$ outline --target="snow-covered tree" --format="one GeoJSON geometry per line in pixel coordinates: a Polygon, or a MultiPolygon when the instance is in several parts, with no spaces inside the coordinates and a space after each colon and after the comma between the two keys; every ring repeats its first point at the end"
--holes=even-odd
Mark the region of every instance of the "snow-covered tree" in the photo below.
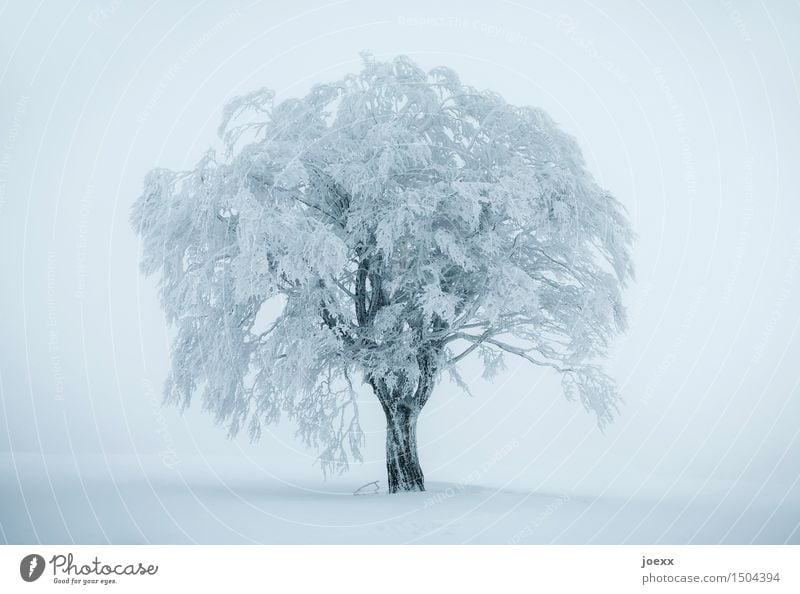
{"type": "Polygon", "coordinates": [[[560,372],[564,392],[595,413],[601,425],[611,419],[617,397],[613,382],[597,364],[612,336],[626,325],[620,290],[632,276],[630,253],[632,235],[623,206],[591,179],[576,142],[539,109],[509,105],[499,95],[462,84],[454,71],[440,66],[426,73],[406,56],[385,63],[365,54],[361,71],[333,83],[317,85],[303,98],[273,103],[274,92],[262,88],[227,105],[220,131],[227,148],[222,157],[209,152],[191,171],[154,170],[147,176],[143,193],[132,209],[131,222],[142,240],[142,271],[159,275],[161,300],[168,322],[176,327],[166,399],[187,407],[195,392],[233,435],[245,426],[254,438],[283,415],[296,422],[300,438],[319,450],[324,471],[345,469],[351,460],[360,460],[363,435],[359,425],[357,392],[362,383],[371,387],[387,418],[386,454],[389,492],[425,489],[416,446],[416,422],[443,371],[461,384],[458,363],[481,364],[488,378],[501,371],[505,354],[560,372]]]}

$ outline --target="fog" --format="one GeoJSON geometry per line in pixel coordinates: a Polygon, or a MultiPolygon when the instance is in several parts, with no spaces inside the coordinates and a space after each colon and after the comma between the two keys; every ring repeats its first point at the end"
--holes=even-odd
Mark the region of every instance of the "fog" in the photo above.
{"type": "MultiPolygon", "coordinates": [[[[184,413],[159,403],[169,360],[169,333],[159,306],[156,283],[139,274],[139,245],[127,219],[146,172],[153,167],[188,168],[220,140],[215,136],[225,102],[235,96],[267,85],[283,100],[359,68],[362,49],[384,58],[406,53],[426,69],[447,64],[468,84],[497,91],[511,103],[540,106],[578,140],[593,176],[626,206],[638,237],[634,249],[636,280],[626,293],[631,328],[615,342],[608,364],[625,401],[615,422],[602,433],[580,404],[564,400],[555,374],[508,358],[508,370],[492,383],[479,379],[480,370],[461,368],[474,397],[442,380],[419,421],[420,456],[429,481],[469,482],[600,501],[604,496],[644,507],[639,522],[613,532],[601,521],[578,541],[800,542],[800,343],[798,339],[800,262],[800,89],[794,69],[800,64],[800,7],[784,2],[626,3],[441,2],[141,3],[7,3],[0,10],[0,216],[2,248],[0,306],[0,535],[9,542],[117,540],[108,520],[94,518],[104,536],[83,536],[70,513],[93,502],[93,490],[68,488],[66,477],[88,477],[114,485],[140,482],[149,494],[159,482],[223,485],[282,483],[289,489],[348,492],[370,480],[384,481],[384,422],[375,398],[365,389],[361,397],[367,441],[365,464],[325,481],[312,452],[295,440],[292,425],[275,427],[257,444],[243,435],[231,440],[197,404],[184,413]],[[662,528],[646,535],[637,531],[666,499],[679,502],[662,528]],[[724,522],[726,529],[704,534],[706,523],[724,522]],[[37,519],[28,502],[35,501],[45,515],[37,519]],[[672,520],[694,525],[674,533],[672,520]]],[[[132,496],[117,486],[106,494],[131,515],[132,496]]],[[[145,531],[138,540],[159,540],[145,531]]]]}

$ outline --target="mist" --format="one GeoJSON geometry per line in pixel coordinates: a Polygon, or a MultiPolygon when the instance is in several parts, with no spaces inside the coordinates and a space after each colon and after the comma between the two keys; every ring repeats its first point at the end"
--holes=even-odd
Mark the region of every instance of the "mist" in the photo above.
{"type": "MultiPolygon", "coordinates": [[[[289,494],[348,494],[368,481],[384,479],[384,420],[378,403],[367,387],[360,391],[366,442],[365,461],[345,474],[324,478],[313,450],[302,447],[289,423],[273,427],[255,444],[243,434],[231,440],[196,401],[187,411],[161,405],[171,334],[160,309],[156,281],[139,273],[140,246],[127,217],[151,168],[189,169],[211,147],[222,147],[216,132],[227,100],[260,87],[274,88],[277,100],[300,96],[313,86],[358,70],[363,49],[382,59],[405,53],[425,69],[446,64],[467,84],[496,91],[512,104],[539,106],[579,142],[594,178],[626,206],[637,238],[633,251],[637,277],[625,294],[631,326],[615,343],[606,366],[624,397],[616,421],[602,431],[579,403],[565,401],[556,375],[514,359],[493,383],[481,379],[479,369],[461,368],[472,398],[444,379],[419,419],[420,454],[428,479],[443,484],[493,486],[477,498],[487,502],[499,488],[585,503],[584,510],[532,540],[546,542],[800,543],[800,373],[799,309],[800,207],[800,90],[795,70],[800,60],[800,7],[786,3],[713,2],[695,6],[654,2],[551,5],[545,3],[411,2],[400,3],[337,2],[251,3],[7,3],[0,11],[0,212],[2,248],[0,306],[0,535],[8,542],[170,542],[267,541],[274,538],[238,525],[224,535],[196,524],[234,525],[212,503],[228,497],[284,519],[291,516],[259,500],[259,485],[282,485],[289,494]],[[199,502],[194,516],[160,495],[165,484],[199,502]],[[144,528],[152,514],[166,514],[175,528],[166,534],[144,528]],[[214,490],[209,504],[198,485],[214,490]]],[[[296,536],[291,519],[275,541],[312,540],[318,536],[296,536]]],[[[386,540],[412,540],[420,535],[400,532],[386,540]]],[[[468,529],[455,539],[466,542],[479,531],[468,529]]]]}

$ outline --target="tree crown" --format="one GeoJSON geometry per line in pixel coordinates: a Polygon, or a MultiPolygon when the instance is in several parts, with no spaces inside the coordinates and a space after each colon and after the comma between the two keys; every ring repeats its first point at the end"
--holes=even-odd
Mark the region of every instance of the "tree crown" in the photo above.
{"type": "Polygon", "coordinates": [[[166,398],[187,406],[195,391],[233,434],[246,425],[253,437],[283,413],[297,422],[301,438],[320,449],[324,469],[345,468],[350,458],[359,459],[362,436],[353,381],[370,382],[384,408],[403,404],[418,411],[428,398],[437,375],[448,370],[458,382],[457,364],[476,355],[490,377],[501,369],[504,353],[559,370],[567,397],[579,399],[603,423],[610,420],[617,398],[614,384],[596,363],[626,319],[620,292],[632,274],[630,248],[633,237],[622,205],[592,180],[576,143],[540,109],[509,105],[497,94],[463,85],[452,70],[441,67],[425,72],[406,56],[385,63],[365,55],[362,70],[333,83],[317,85],[304,97],[274,104],[274,94],[265,88],[232,101],[226,108],[220,131],[228,149],[222,158],[210,152],[190,171],[153,170],[132,210],[132,222],[143,243],[142,270],[159,275],[161,302],[169,322],[177,326],[166,398]],[[271,304],[278,313],[263,321],[271,304]]]}

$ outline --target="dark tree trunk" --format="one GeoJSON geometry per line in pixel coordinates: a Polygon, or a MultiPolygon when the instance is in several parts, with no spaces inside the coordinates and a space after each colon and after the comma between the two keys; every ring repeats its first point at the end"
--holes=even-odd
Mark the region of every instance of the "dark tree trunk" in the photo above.
{"type": "Polygon", "coordinates": [[[387,423],[386,448],[386,461],[389,493],[416,491],[424,491],[424,477],[420,464],[417,451],[416,429],[418,416],[430,397],[433,389],[436,371],[436,359],[439,355],[441,346],[436,346],[421,350],[417,356],[420,374],[413,387],[409,386],[402,372],[395,374],[392,388],[383,378],[367,377],[383,409],[387,423]]]}
{"type": "Polygon", "coordinates": [[[424,476],[418,459],[416,437],[416,428],[418,411],[402,405],[388,409],[384,409],[387,418],[386,457],[389,493],[413,491],[424,491],[424,476]]]}

